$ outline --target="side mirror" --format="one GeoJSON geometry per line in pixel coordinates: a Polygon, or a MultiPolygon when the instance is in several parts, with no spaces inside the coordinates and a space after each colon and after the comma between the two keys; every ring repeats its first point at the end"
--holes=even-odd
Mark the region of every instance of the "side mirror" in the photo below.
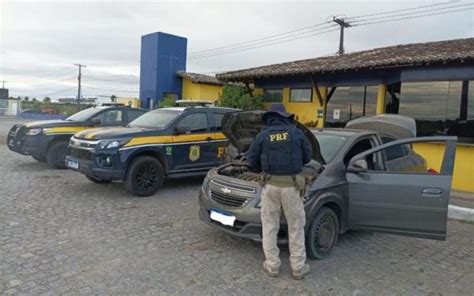
{"type": "Polygon", "coordinates": [[[101,124],[101,119],[99,117],[95,117],[91,119],[90,122],[92,125],[97,125],[101,124]]]}
{"type": "Polygon", "coordinates": [[[189,126],[178,126],[175,128],[176,134],[180,135],[178,134],[186,134],[190,132],[191,131],[191,127],[189,126]]]}
{"type": "Polygon", "coordinates": [[[368,164],[366,160],[362,159],[359,159],[354,162],[355,163],[350,164],[347,170],[349,171],[347,172],[357,173],[366,172],[368,169],[368,164]]]}

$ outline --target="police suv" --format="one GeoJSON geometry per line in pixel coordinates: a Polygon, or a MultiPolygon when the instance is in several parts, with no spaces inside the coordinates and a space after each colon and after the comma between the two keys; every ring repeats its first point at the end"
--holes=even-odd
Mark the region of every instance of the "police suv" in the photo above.
{"type": "Polygon", "coordinates": [[[35,159],[39,161],[46,161],[51,167],[58,168],[65,168],[65,158],[67,153],[68,145],[71,136],[79,131],[98,127],[117,126],[125,126],[131,121],[147,112],[149,110],[124,107],[93,107],[81,111],[63,120],[47,120],[31,122],[24,124],[17,124],[12,127],[8,134],[7,141],[7,145],[10,150],[25,155],[30,155],[35,159]]]}
{"type": "Polygon", "coordinates": [[[96,129],[79,132],[72,137],[69,145],[71,154],[65,159],[68,168],[81,172],[90,180],[97,183],[106,183],[115,180],[122,180],[127,191],[138,196],[148,196],[154,194],[162,185],[165,178],[174,177],[182,177],[194,175],[204,175],[211,168],[221,164],[225,158],[224,152],[228,142],[221,130],[221,122],[225,113],[237,111],[235,109],[214,107],[173,107],[153,110],[136,119],[126,127],[118,128],[96,129]]]}

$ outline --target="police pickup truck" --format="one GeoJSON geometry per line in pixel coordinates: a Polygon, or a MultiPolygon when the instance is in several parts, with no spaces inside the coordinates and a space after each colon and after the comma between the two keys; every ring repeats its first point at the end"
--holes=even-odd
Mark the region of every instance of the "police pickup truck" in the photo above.
{"type": "Polygon", "coordinates": [[[65,168],[65,158],[67,153],[68,145],[71,136],[79,131],[98,127],[117,126],[125,126],[131,121],[148,111],[144,109],[140,109],[124,107],[93,107],[81,111],[63,120],[50,120],[38,121],[14,125],[8,133],[7,144],[10,150],[25,155],[30,155],[35,159],[42,162],[45,161],[53,168],[65,168]]]}
{"type": "Polygon", "coordinates": [[[123,180],[126,191],[139,196],[148,196],[157,192],[162,185],[165,178],[198,175],[205,175],[209,169],[221,164],[225,158],[224,152],[228,142],[221,130],[221,122],[225,113],[237,111],[235,109],[215,107],[173,107],[153,110],[136,119],[126,127],[118,128],[96,129],[79,132],[72,137],[69,144],[70,153],[65,160],[68,168],[81,172],[90,180],[97,183],[106,183],[115,180],[123,180]]]}

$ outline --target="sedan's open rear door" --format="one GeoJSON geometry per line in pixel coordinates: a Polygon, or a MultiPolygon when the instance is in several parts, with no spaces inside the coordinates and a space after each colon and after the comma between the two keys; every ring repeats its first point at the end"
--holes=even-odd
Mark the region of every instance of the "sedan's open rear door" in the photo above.
{"type": "Polygon", "coordinates": [[[349,224],[351,228],[356,229],[386,232],[388,233],[442,240],[446,239],[447,215],[454,163],[457,137],[425,137],[404,139],[391,142],[364,152],[352,158],[348,166],[346,177],[348,182],[349,192],[349,224]],[[441,164],[438,174],[434,174],[430,171],[421,171],[407,161],[405,166],[399,166],[395,169],[385,166],[386,157],[390,149],[397,149],[401,146],[408,147],[413,143],[416,151],[416,145],[422,142],[444,146],[444,155],[439,159],[441,164]],[[367,163],[376,163],[373,167],[367,165],[367,163]]]}

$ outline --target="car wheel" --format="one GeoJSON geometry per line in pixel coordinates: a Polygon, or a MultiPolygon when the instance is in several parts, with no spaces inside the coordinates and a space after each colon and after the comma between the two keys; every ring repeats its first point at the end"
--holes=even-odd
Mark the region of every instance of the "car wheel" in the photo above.
{"type": "Polygon", "coordinates": [[[46,160],[49,165],[54,168],[59,169],[65,169],[66,167],[65,163],[65,159],[68,153],[68,143],[64,141],[60,141],[62,142],[56,142],[51,145],[48,150],[46,154],[46,160]]]}
{"type": "Polygon", "coordinates": [[[33,159],[34,159],[39,162],[45,162],[46,160],[44,156],[32,155],[31,155],[33,159]]]}
{"type": "Polygon", "coordinates": [[[106,180],[98,178],[87,176],[85,177],[92,182],[99,184],[105,184],[110,183],[113,181],[111,180],[106,180]]]}
{"type": "Polygon", "coordinates": [[[322,207],[311,222],[306,237],[306,247],[309,258],[314,259],[322,259],[327,257],[336,243],[338,238],[339,230],[339,224],[338,217],[332,209],[326,207],[322,207]]]}
{"type": "Polygon", "coordinates": [[[125,180],[125,187],[128,192],[138,196],[148,196],[152,195],[158,191],[161,187],[163,183],[164,177],[164,171],[160,161],[153,157],[149,156],[140,156],[132,161],[127,172],[125,180]]]}

